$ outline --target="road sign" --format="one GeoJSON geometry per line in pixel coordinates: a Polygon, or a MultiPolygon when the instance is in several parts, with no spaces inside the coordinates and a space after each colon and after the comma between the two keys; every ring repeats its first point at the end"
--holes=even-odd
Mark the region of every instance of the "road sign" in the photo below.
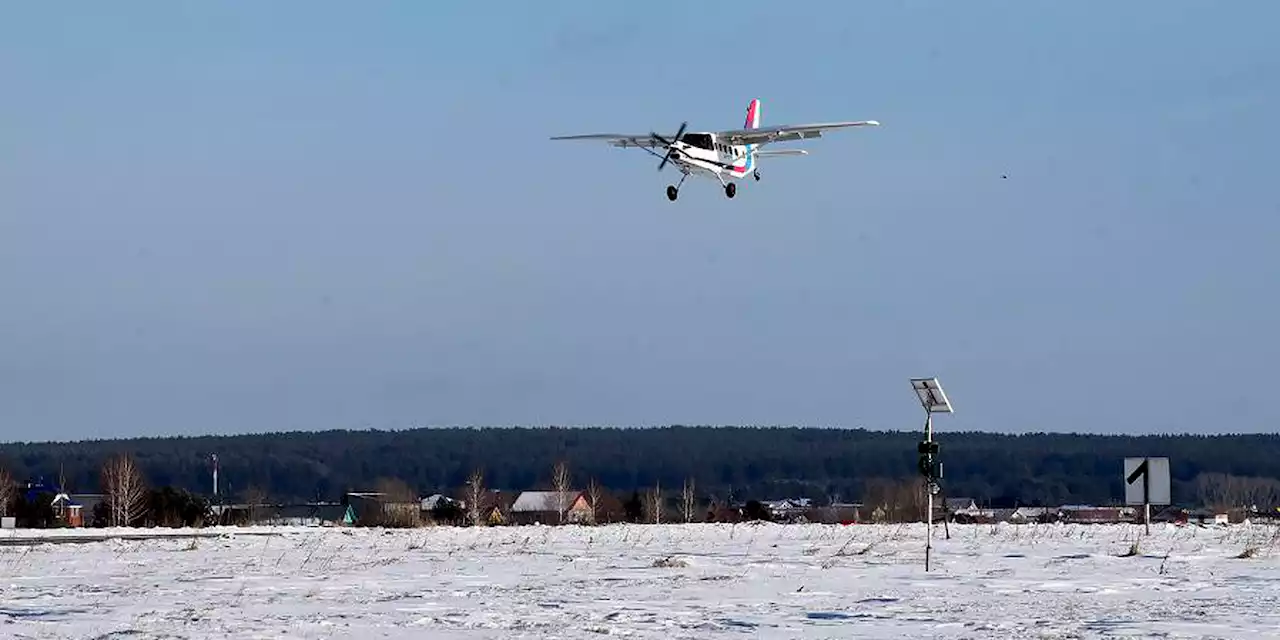
{"type": "Polygon", "coordinates": [[[1124,459],[1125,501],[1127,505],[1171,505],[1171,486],[1169,460],[1167,457],[1130,457],[1124,459]]]}

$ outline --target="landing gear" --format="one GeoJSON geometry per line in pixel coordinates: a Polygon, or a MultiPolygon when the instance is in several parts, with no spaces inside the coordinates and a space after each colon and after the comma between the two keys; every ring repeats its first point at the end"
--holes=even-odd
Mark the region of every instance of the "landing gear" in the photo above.
{"type": "Polygon", "coordinates": [[[760,181],[761,179],[761,175],[758,169],[757,169],[753,171],[753,176],[756,181],[760,181]]]}
{"type": "Polygon", "coordinates": [[[728,198],[733,198],[736,193],[736,183],[730,182],[725,185],[725,193],[728,198]]]}
{"type": "Polygon", "coordinates": [[[677,199],[679,190],[680,187],[688,176],[688,172],[684,172],[679,182],[675,185],[669,185],[666,190],[667,197],[670,201],[674,201],[677,199]]]}

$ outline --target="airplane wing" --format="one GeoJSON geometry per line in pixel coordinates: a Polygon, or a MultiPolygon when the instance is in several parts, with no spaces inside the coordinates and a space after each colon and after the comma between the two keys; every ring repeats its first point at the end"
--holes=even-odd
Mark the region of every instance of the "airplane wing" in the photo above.
{"type": "MultiPolygon", "coordinates": [[[[612,146],[625,148],[632,147],[654,148],[659,147],[665,148],[665,144],[650,134],[630,134],[600,133],[598,134],[588,134],[551,137],[550,140],[587,140],[602,141],[612,146]]],[[[663,137],[669,140],[674,139],[673,135],[663,137]]]]}
{"type": "Polygon", "coordinates": [[[751,129],[739,129],[716,132],[716,138],[733,145],[764,144],[822,137],[824,131],[849,127],[878,126],[880,122],[873,120],[860,121],[838,122],[793,125],[767,126],[751,129]]]}

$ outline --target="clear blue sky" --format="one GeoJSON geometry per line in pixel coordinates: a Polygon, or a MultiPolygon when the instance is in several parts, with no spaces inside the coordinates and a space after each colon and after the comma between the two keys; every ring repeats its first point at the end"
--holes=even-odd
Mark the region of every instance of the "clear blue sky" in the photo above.
{"type": "Polygon", "coordinates": [[[544,425],[771,424],[913,429],[922,421],[907,378],[939,375],[958,409],[939,430],[1146,432],[1272,431],[1277,414],[1268,384],[1280,351],[1280,189],[1280,37],[1280,4],[1271,2],[971,3],[580,2],[545,3],[144,2],[59,8],[45,3],[9,3],[0,13],[0,439],[44,439],[429,425],[544,425]],[[745,183],[732,201],[713,183],[688,181],[674,204],[662,192],[677,174],[641,152],[547,139],[564,133],[735,128],[758,96],[766,123],[876,118],[881,128],[839,132],[805,144],[811,156],[762,162],[763,181],[745,183]]]}

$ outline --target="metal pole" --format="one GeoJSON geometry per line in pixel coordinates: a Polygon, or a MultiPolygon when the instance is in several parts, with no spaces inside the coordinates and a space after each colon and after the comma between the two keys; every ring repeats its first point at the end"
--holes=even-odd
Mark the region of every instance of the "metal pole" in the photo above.
{"type": "MultiPolygon", "coordinates": [[[[927,498],[927,512],[926,516],[927,528],[927,533],[925,567],[927,573],[930,568],[930,563],[933,523],[933,504],[932,477],[932,469],[930,469],[930,474],[927,478],[926,488],[927,498]]],[[[926,411],[926,443],[932,443],[931,412],[926,411]]]]}
{"type": "Polygon", "coordinates": [[[1151,467],[1149,462],[1149,458],[1143,460],[1146,465],[1146,471],[1143,475],[1143,491],[1144,513],[1144,518],[1145,534],[1150,536],[1150,515],[1149,492],[1149,488],[1151,473],[1151,467]]]}

